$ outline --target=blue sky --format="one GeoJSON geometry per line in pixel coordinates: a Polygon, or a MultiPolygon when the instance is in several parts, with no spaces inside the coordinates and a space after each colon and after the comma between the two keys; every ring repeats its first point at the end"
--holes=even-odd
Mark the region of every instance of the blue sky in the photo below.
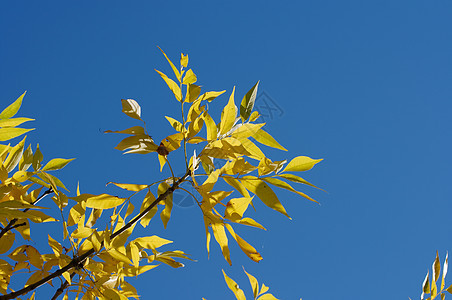
{"type": "MultiPolygon", "coordinates": [[[[264,111],[264,98],[275,105],[279,113],[267,118],[267,128],[290,152],[267,151],[275,160],[303,155],[325,160],[302,176],[329,192],[303,189],[320,202],[319,206],[282,191],[278,193],[293,221],[265,207],[258,207],[258,218],[268,229],[267,233],[243,227],[239,232],[265,257],[259,264],[253,263],[236,247],[232,247],[232,268],[225,262],[217,245],[212,244],[211,258],[207,259],[204,230],[200,211],[197,207],[175,208],[167,230],[157,218],[142,234],[155,234],[175,241],[174,246],[191,254],[198,261],[176,270],[162,266],[138,278],[135,283],[144,299],[233,299],[221,275],[222,267],[250,296],[250,288],[242,266],[270,288],[279,299],[397,299],[418,298],[422,281],[438,250],[442,258],[452,247],[451,211],[452,207],[450,118],[452,94],[452,2],[448,1],[344,1],[229,1],[225,2],[205,1],[177,2],[125,1],[5,1],[0,4],[0,96],[2,108],[28,90],[20,116],[34,117],[37,130],[28,136],[29,143],[39,143],[45,158],[77,157],[59,175],[73,193],[79,180],[83,193],[118,193],[117,189],[104,186],[108,181],[146,183],[161,179],[155,156],[125,156],[113,148],[120,141],[118,136],[102,134],[104,130],[123,129],[137,124],[121,113],[121,98],[133,98],[139,102],[151,134],[157,141],[172,132],[164,116],[179,116],[179,108],[154,68],[170,73],[170,68],[156,46],[161,46],[175,62],[181,52],[188,53],[199,83],[207,90],[227,90],[228,95],[236,85],[237,102],[257,80],[261,81],[259,89],[267,95],[255,104],[264,111]]],[[[217,115],[228,99],[224,95],[210,104],[217,115]]],[[[44,299],[48,288],[38,299],[44,299]]]]}

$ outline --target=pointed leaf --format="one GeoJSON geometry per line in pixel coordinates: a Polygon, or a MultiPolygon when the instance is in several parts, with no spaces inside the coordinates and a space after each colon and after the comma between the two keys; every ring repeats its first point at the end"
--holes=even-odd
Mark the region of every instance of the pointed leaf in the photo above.
{"type": "Polygon", "coordinates": [[[20,96],[11,104],[0,113],[0,119],[7,119],[11,118],[17,113],[21,106],[24,95],[25,97],[26,92],[25,92],[20,96]]]}
{"type": "Polygon", "coordinates": [[[307,195],[299,191],[297,191],[291,186],[287,183],[283,181],[276,178],[268,177],[262,179],[269,183],[278,187],[286,189],[295,193],[311,201],[318,203],[318,202],[307,195]]]}
{"type": "MultiPolygon", "coordinates": [[[[164,51],[159,47],[157,46],[164,55],[171,67],[173,71],[176,76],[176,77],[179,81],[180,83],[181,79],[181,75],[179,71],[168,57],[164,51]]],[[[187,64],[188,62],[188,56],[187,58],[187,64]]]]}
{"type": "Polygon", "coordinates": [[[58,170],[63,168],[70,162],[76,158],[70,159],[55,158],[57,159],[53,159],[46,164],[42,170],[43,171],[47,171],[58,170]]]}
{"type": "Polygon", "coordinates": [[[183,84],[192,84],[196,82],[197,81],[197,77],[196,76],[192,70],[193,69],[189,69],[186,73],[183,80],[183,84]]]}
{"type": "Polygon", "coordinates": [[[220,132],[221,135],[225,134],[231,130],[231,129],[234,124],[236,118],[237,112],[237,108],[234,102],[234,99],[235,87],[234,87],[230,97],[228,103],[224,108],[221,115],[220,132]]]}
{"type": "Polygon", "coordinates": [[[1,142],[9,140],[19,136],[33,130],[35,129],[14,128],[0,128],[0,140],[1,142]]]}
{"type": "Polygon", "coordinates": [[[160,71],[155,69],[155,70],[162,78],[167,84],[170,89],[173,93],[178,101],[181,101],[182,97],[181,92],[181,90],[178,84],[171,79],[167,77],[167,75],[160,71]]]}
{"type": "Polygon", "coordinates": [[[242,120],[242,122],[244,122],[248,119],[252,112],[256,98],[259,81],[246,93],[246,94],[243,98],[241,103],[240,110],[240,116],[242,120]]]}
{"type": "Polygon", "coordinates": [[[237,300],[246,300],[246,298],[243,291],[239,288],[239,286],[234,280],[227,276],[227,274],[222,270],[226,283],[229,288],[234,294],[237,300]]]}
{"type": "Polygon", "coordinates": [[[252,137],[257,141],[260,143],[265,145],[271,147],[285,151],[287,151],[287,149],[280,145],[271,135],[264,131],[264,130],[261,129],[257,131],[256,132],[252,137]]]}
{"type": "Polygon", "coordinates": [[[298,156],[291,160],[284,170],[283,172],[294,171],[298,172],[301,171],[306,171],[312,169],[316,163],[317,164],[324,159],[312,159],[306,156],[298,156]]]}

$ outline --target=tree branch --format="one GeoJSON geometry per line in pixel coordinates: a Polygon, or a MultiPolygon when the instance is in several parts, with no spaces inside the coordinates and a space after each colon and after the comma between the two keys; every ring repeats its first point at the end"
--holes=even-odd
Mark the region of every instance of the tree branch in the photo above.
{"type": "MultiPolygon", "coordinates": [[[[19,290],[5,295],[0,295],[0,300],[14,299],[33,290],[57,277],[62,276],[62,274],[78,266],[84,262],[87,258],[95,253],[95,251],[92,247],[91,249],[81,255],[74,258],[72,260],[69,264],[42,279],[19,290]]],[[[117,231],[110,235],[111,240],[122,233],[128,229],[132,226],[142,218],[154,207],[161,201],[174,192],[174,190],[178,188],[180,184],[188,178],[192,172],[189,168],[184,175],[162,194],[158,198],[152,202],[150,206],[143,211],[117,231]]],[[[64,288],[60,293],[59,290],[63,287],[67,287],[67,280],[57,291],[52,299],[56,299],[64,290],[64,288]]],[[[71,278],[72,276],[76,273],[71,273],[71,278]]],[[[103,241],[100,246],[103,247],[103,241]]]]}
{"type": "MultiPolygon", "coordinates": [[[[19,219],[15,218],[11,220],[6,227],[1,230],[0,235],[0,239],[2,238],[4,234],[5,234],[9,231],[15,228],[25,225],[27,223],[23,223],[16,225],[15,224],[18,220],[19,219]]],[[[53,189],[51,188],[46,191],[35,201],[31,204],[33,205],[37,204],[40,201],[46,196],[49,194],[53,193],[53,189]]],[[[26,212],[31,209],[29,208],[25,209],[24,208],[23,212],[26,212]]]]}

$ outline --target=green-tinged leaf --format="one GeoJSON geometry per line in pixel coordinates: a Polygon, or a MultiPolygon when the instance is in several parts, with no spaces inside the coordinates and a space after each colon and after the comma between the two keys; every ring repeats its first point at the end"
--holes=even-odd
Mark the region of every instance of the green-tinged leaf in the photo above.
{"type": "Polygon", "coordinates": [[[192,84],[196,82],[197,81],[197,77],[196,76],[192,70],[193,69],[189,69],[186,73],[183,80],[183,84],[192,84]]]}
{"type": "Polygon", "coordinates": [[[116,185],[117,186],[121,188],[126,190],[131,191],[137,192],[142,190],[148,187],[149,185],[130,184],[118,183],[112,182],[108,182],[107,185],[110,184],[116,185]]]}
{"type": "Polygon", "coordinates": [[[183,128],[183,127],[182,123],[178,121],[173,118],[166,116],[165,117],[169,122],[173,128],[177,131],[182,132],[183,128]]]}
{"type": "Polygon", "coordinates": [[[40,150],[39,148],[39,144],[37,144],[37,147],[35,152],[33,156],[33,158],[32,165],[34,170],[36,171],[41,168],[42,165],[41,164],[43,160],[43,155],[40,150]]]}
{"type": "Polygon", "coordinates": [[[264,131],[264,130],[261,129],[257,131],[256,132],[252,137],[257,141],[260,143],[265,145],[271,147],[285,151],[287,151],[287,149],[280,145],[271,135],[264,131]]]}
{"type": "Polygon", "coordinates": [[[20,125],[28,121],[34,121],[34,119],[26,118],[13,118],[11,119],[0,119],[0,127],[15,127],[20,125]]]}
{"type": "Polygon", "coordinates": [[[183,101],[191,103],[196,100],[199,96],[201,91],[201,87],[194,84],[188,84],[185,100],[183,101]]]}
{"type": "Polygon", "coordinates": [[[198,100],[205,100],[209,101],[209,102],[213,100],[225,92],[227,91],[225,90],[217,92],[215,91],[207,92],[199,96],[198,100]]]}
{"type": "Polygon", "coordinates": [[[287,183],[283,181],[276,178],[270,177],[266,177],[261,179],[269,183],[278,187],[286,189],[295,193],[311,201],[318,203],[318,202],[307,195],[299,191],[297,191],[291,186],[287,183]]]}
{"type": "MultiPolygon", "coordinates": [[[[38,174],[38,175],[40,178],[46,182],[51,183],[53,182],[53,184],[66,190],[69,191],[62,182],[58,178],[51,174],[43,172],[39,173],[38,174]]],[[[30,177],[32,178],[27,179],[36,183],[39,183],[31,179],[34,177],[30,177]]]]}
{"type": "Polygon", "coordinates": [[[155,70],[162,78],[166,83],[175,96],[178,101],[181,101],[182,97],[181,90],[178,84],[168,77],[167,75],[160,71],[155,69],[155,70]]]}
{"type": "MultiPolygon", "coordinates": [[[[1,237],[0,250],[0,254],[3,254],[7,252],[12,246],[15,240],[15,234],[10,232],[7,232],[6,234],[1,237]]],[[[1,269],[0,271],[1,273],[1,269]]]]}
{"type": "MultiPolygon", "coordinates": [[[[163,202],[165,206],[160,215],[165,228],[167,227],[167,224],[170,218],[173,204],[172,198],[173,194],[171,193],[163,199],[163,202]]],[[[163,182],[159,184],[158,190],[158,194],[159,196],[165,193],[170,187],[166,182],[163,182]]]]}
{"type": "Polygon", "coordinates": [[[47,171],[58,170],[63,168],[70,162],[76,158],[70,159],[55,158],[57,159],[53,159],[46,164],[42,170],[43,171],[47,171]]]}
{"type": "Polygon", "coordinates": [[[283,172],[289,172],[289,171],[293,172],[306,171],[312,169],[316,163],[317,164],[324,159],[312,159],[306,156],[298,156],[291,160],[286,167],[283,172]]]}
{"type": "Polygon", "coordinates": [[[424,293],[430,293],[429,275],[429,271],[426,276],[422,285],[423,294],[424,293]]]}
{"type": "MultiPolygon", "coordinates": [[[[176,76],[176,77],[179,81],[180,83],[181,79],[181,73],[179,71],[168,57],[164,51],[159,47],[158,47],[165,57],[170,65],[173,71],[176,76]]],[[[187,64],[188,62],[188,56],[187,58],[187,64]]]]}
{"type": "Polygon", "coordinates": [[[25,92],[20,96],[11,104],[0,113],[0,119],[7,119],[11,118],[17,113],[21,106],[23,99],[24,95],[25,97],[26,92],[25,92]]]}
{"type": "Polygon", "coordinates": [[[164,245],[168,244],[173,243],[172,241],[158,237],[159,236],[152,235],[154,236],[142,237],[136,238],[133,242],[138,244],[142,247],[146,249],[152,249],[154,250],[164,245]]]}
{"type": "Polygon", "coordinates": [[[104,131],[104,133],[118,133],[123,134],[140,135],[145,135],[145,131],[143,127],[141,126],[135,126],[127,129],[118,131],[114,131],[110,130],[104,131]]]}
{"type": "Polygon", "coordinates": [[[242,120],[242,122],[244,122],[248,119],[252,112],[256,98],[259,81],[245,94],[245,95],[242,100],[240,108],[240,116],[242,120]]]}
{"type": "Polygon", "coordinates": [[[24,148],[25,138],[24,139],[11,149],[7,158],[3,163],[3,164],[9,174],[17,165],[18,165],[22,157],[23,152],[24,148]]]}
{"type": "Polygon", "coordinates": [[[227,276],[227,274],[222,270],[224,277],[226,283],[229,288],[234,294],[237,300],[246,300],[243,290],[240,289],[239,286],[234,280],[227,276]]]}
{"type": "Polygon", "coordinates": [[[25,151],[24,151],[21,159],[19,163],[19,170],[23,170],[24,171],[28,170],[32,163],[33,159],[33,154],[32,149],[30,144],[25,151]]]}
{"type": "Polygon", "coordinates": [[[186,68],[188,64],[188,54],[184,55],[185,54],[181,53],[180,63],[182,67],[186,68]]]}
{"type": "Polygon", "coordinates": [[[437,251],[435,260],[432,266],[432,283],[433,281],[435,282],[439,279],[441,268],[438,251],[437,251]]]}
{"type": "Polygon", "coordinates": [[[117,206],[122,204],[126,199],[127,198],[121,198],[114,196],[113,196],[106,194],[95,195],[89,194],[82,194],[80,195],[75,197],[71,197],[69,198],[78,202],[82,201],[86,201],[86,207],[100,209],[106,209],[113,208],[117,206]]]}
{"type": "Polygon", "coordinates": [[[9,140],[19,136],[35,129],[14,128],[0,128],[0,140],[1,142],[9,140]]]}
{"type": "Polygon", "coordinates": [[[301,183],[321,190],[323,191],[325,190],[321,189],[305,180],[302,178],[296,175],[288,173],[284,173],[286,174],[280,174],[275,176],[280,177],[289,180],[293,182],[301,183]]]}
{"type": "Polygon", "coordinates": [[[237,108],[234,102],[234,99],[235,87],[234,87],[230,97],[228,103],[224,108],[221,115],[220,132],[221,136],[229,132],[234,124],[237,114],[237,108]]]}
{"type": "Polygon", "coordinates": [[[245,188],[256,195],[264,204],[273,209],[283,214],[291,219],[290,217],[276,195],[272,190],[266,183],[259,179],[251,179],[246,176],[248,178],[243,178],[241,181],[245,188]]]}
{"type": "Polygon", "coordinates": [[[142,120],[141,117],[141,108],[139,104],[135,100],[131,99],[123,99],[121,100],[122,104],[122,110],[126,115],[130,117],[138,120],[142,120]]]}

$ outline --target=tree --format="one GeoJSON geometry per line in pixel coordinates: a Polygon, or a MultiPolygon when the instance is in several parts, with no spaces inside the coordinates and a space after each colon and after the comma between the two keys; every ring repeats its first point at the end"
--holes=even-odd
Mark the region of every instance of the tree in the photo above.
{"type": "MultiPolygon", "coordinates": [[[[56,299],[61,295],[67,300],[71,291],[84,299],[139,299],[136,289],[126,281],[127,277],[136,276],[155,268],[159,262],[175,268],[185,266],[179,261],[191,258],[182,251],[174,250],[159,252],[159,248],[172,242],[157,236],[137,237],[133,235],[135,226],[146,227],[160,209],[160,216],[165,228],[171,217],[173,191],[180,190],[188,193],[199,206],[205,226],[208,252],[212,234],[226,261],[231,265],[228,234],[252,261],[259,262],[263,258],[256,249],[236,233],[234,226],[244,225],[264,229],[257,221],[246,216],[246,211],[256,201],[261,201],[270,208],[290,218],[272,187],[285,189],[314,202],[312,198],[293,187],[293,183],[316,187],[294,173],[308,171],[321,160],[299,155],[291,160],[271,161],[256,143],[285,151],[288,151],[263,129],[265,123],[259,123],[259,113],[253,110],[259,82],[255,84],[243,98],[239,110],[235,103],[235,87],[230,95],[219,122],[214,121],[206,104],[212,102],[226,91],[211,91],[202,93],[195,74],[188,66],[188,55],[181,54],[180,69],[176,67],[162,50],[174,73],[176,81],[156,69],[180,104],[181,112],[180,119],[166,117],[176,132],[156,144],[147,130],[145,121],[141,117],[141,106],[133,99],[122,99],[122,111],[141,124],[122,130],[105,132],[128,135],[114,148],[129,154],[151,154],[150,159],[159,159],[161,172],[167,166],[172,176],[150,183],[108,183],[130,192],[130,196],[125,198],[105,194],[95,195],[81,192],[78,187],[76,194],[71,196],[62,182],[52,172],[65,167],[72,159],[54,158],[45,163],[39,147],[25,146],[26,137],[14,146],[0,144],[0,221],[2,225],[0,236],[0,299],[18,299],[24,295],[33,300],[37,288],[59,277],[63,280],[51,299],[56,299]],[[58,241],[48,234],[48,244],[53,252],[47,253],[30,245],[30,228],[44,222],[59,222],[65,240],[58,241]],[[19,290],[13,291],[9,285],[19,271],[25,271],[29,275],[19,290]],[[233,191],[215,190],[214,186],[221,178],[233,191]],[[58,211],[60,221],[43,212],[45,208],[58,211]],[[174,162],[177,150],[182,153],[180,162],[174,162]],[[196,192],[185,189],[183,183],[189,183],[196,192]],[[42,201],[50,194],[54,204],[42,201]],[[183,175],[176,176],[175,169],[183,168],[183,175]],[[189,154],[194,146],[193,154],[189,154]]],[[[22,104],[25,93],[0,113],[0,141],[5,142],[16,138],[32,130],[17,127],[31,119],[14,117],[22,104]]],[[[255,299],[276,299],[264,284],[259,290],[257,279],[247,272],[255,299]]],[[[244,293],[223,270],[226,283],[238,299],[245,299],[244,293]]]]}

